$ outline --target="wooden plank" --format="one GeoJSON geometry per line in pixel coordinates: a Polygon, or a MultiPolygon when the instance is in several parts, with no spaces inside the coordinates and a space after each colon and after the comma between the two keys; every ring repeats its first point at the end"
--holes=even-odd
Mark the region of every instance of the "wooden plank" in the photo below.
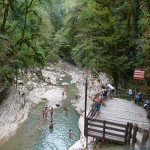
{"type": "Polygon", "coordinates": [[[145,150],[146,148],[146,143],[148,139],[149,133],[149,131],[145,129],[144,129],[143,133],[142,142],[141,140],[140,150],[145,150]]]}
{"type": "MultiPolygon", "coordinates": [[[[146,128],[150,127],[149,126],[148,122],[146,125],[146,123],[144,124],[140,122],[129,120],[116,120],[115,118],[111,120],[109,119],[111,121],[116,121],[124,123],[132,121],[134,124],[137,124],[141,127],[146,128]]],[[[102,119],[103,119],[103,118],[102,117],[102,119]]],[[[106,119],[106,118],[105,117],[105,119],[106,119]]]]}
{"type": "Polygon", "coordinates": [[[147,150],[150,150],[150,129],[149,131],[149,137],[147,143],[147,150]]]}
{"type": "Polygon", "coordinates": [[[105,114],[105,115],[109,115],[110,116],[110,115],[112,116],[116,114],[118,114],[119,116],[122,116],[122,115],[129,116],[130,115],[130,116],[138,116],[138,117],[142,117],[143,118],[143,114],[145,115],[145,120],[148,120],[146,119],[146,114],[148,113],[146,111],[143,113],[142,112],[132,112],[128,110],[125,110],[123,111],[124,110],[120,111],[120,110],[114,110],[114,111],[108,110],[109,109],[101,110],[101,113],[100,114],[105,114]],[[114,114],[112,115],[112,114],[114,114]]]}
{"type": "Polygon", "coordinates": [[[104,119],[103,126],[103,139],[105,139],[105,129],[106,121],[104,119]]]}
{"type": "Polygon", "coordinates": [[[140,147],[141,143],[136,137],[136,143],[138,147],[140,147]]]}
{"type": "Polygon", "coordinates": [[[115,137],[120,137],[124,138],[124,135],[116,134],[115,133],[105,132],[105,134],[110,135],[117,136],[115,137]]]}
{"type": "Polygon", "coordinates": [[[102,133],[104,132],[98,129],[95,129],[87,127],[89,128],[87,130],[89,131],[93,131],[98,133],[102,133]]]}
{"type": "Polygon", "coordinates": [[[142,121],[143,119],[147,121],[145,122],[148,122],[148,119],[146,117],[146,113],[145,111],[144,116],[142,113],[136,112],[134,113],[126,111],[128,110],[121,112],[122,111],[118,111],[118,114],[116,109],[116,111],[106,110],[101,110],[100,117],[101,115],[101,114],[107,116],[112,116],[110,117],[119,116],[122,118],[124,115],[124,118],[133,117],[133,118],[137,118],[138,116],[138,120],[140,117],[142,121]]]}
{"type": "Polygon", "coordinates": [[[98,119],[88,118],[88,120],[95,122],[93,121],[103,123],[105,121],[103,120],[98,119]]]}
{"type": "Polygon", "coordinates": [[[96,127],[103,128],[103,125],[93,124],[94,123],[89,123],[87,124],[91,127],[92,125],[92,127],[96,127]]]}
{"type": "MultiPolygon", "coordinates": [[[[114,129],[117,129],[122,131],[122,130],[125,130],[125,127],[121,127],[121,126],[110,125],[110,124],[107,124],[106,127],[107,130],[110,130],[109,128],[114,128],[114,129]],[[108,129],[107,129],[108,128],[108,129]]],[[[102,123],[97,123],[97,122],[94,122],[96,128],[98,128],[96,126],[100,126],[101,128],[104,128],[102,127],[103,125],[102,123]]],[[[91,124],[90,127],[92,127],[91,124]]],[[[95,128],[93,127],[93,128],[95,128]]],[[[93,122],[92,122],[93,123],[93,122]]]]}
{"type": "Polygon", "coordinates": [[[127,139],[129,126],[129,121],[126,126],[125,133],[124,145],[126,146],[127,144],[127,139]]]}
{"type": "Polygon", "coordinates": [[[110,106],[112,106],[114,108],[126,108],[130,110],[131,108],[131,110],[134,109],[138,109],[139,111],[139,107],[141,110],[142,107],[141,106],[134,103],[134,105],[132,102],[128,104],[129,103],[117,102],[119,103],[114,102],[110,102],[110,103],[106,101],[105,100],[106,105],[105,109],[106,108],[110,106]]]}
{"type": "Polygon", "coordinates": [[[143,119],[138,117],[130,117],[126,118],[128,117],[125,118],[117,116],[112,116],[114,117],[108,116],[104,115],[106,114],[101,114],[100,117],[100,119],[104,119],[109,120],[113,122],[113,121],[118,122],[122,122],[126,123],[127,122],[131,122],[136,123],[137,122],[138,124],[142,124],[145,125],[143,124],[147,125],[150,123],[144,119],[146,119],[147,118],[143,119]]]}
{"type": "MultiPolygon", "coordinates": [[[[105,139],[109,141],[115,142],[116,143],[123,144],[124,142],[123,143],[124,139],[123,138],[119,138],[107,135],[106,137],[105,135],[105,139]]],[[[88,136],[90,136],[96,138],[102,139],[102,137],[103,139],[102,134],[98,134],[93,132],[88,132],[88,136]]]]}
{"type": "Polygon", "coordinates": [[[125,133],[125,129],[119,129],[111,127],[107,127],[106,125],[106,129],[112,130],[115,131],[121,132],[125,133]]]}
{"type": "Polygon", "coordinates": [[[131,133],[132,135],[131,131],[132,133],[133,124],[131,123],[129,123],[129,127],[127,140],[127,147],[130,147],[131,133]]]}
{"type": "Polygon", "coordinates": [[[143,130],[144,131],[142,128],[138,127],[138,132],[142,134],[143,134],[143,130]]]}
{"type": "Polygon", "coordinates": [[[138,128],[137,124],[134,124],[133,132],[132,139],[131,150],[134,150],[135,149],[136,137],[138,129],[138,128]]]}
{"type": "Polygon", "coordinates": [[[114,122],[106,121],[107,124],[113,125],[121,127],[126,127],[126,125],[124,124],[114,122]]]}

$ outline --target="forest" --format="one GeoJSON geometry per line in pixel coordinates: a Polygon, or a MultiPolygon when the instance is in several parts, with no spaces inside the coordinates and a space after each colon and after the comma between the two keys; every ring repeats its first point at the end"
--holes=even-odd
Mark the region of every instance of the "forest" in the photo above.
{"type": "Polygon", "coordinates": [[[138,83],[141,89],[150,93],[150,0],[0,0],[0,82],[9,86],[14,83],[19,73],[19,70],[24,70],[30,68],[35,68],[42,69],[48,62],[53,63],[57,62],[60,58],[79,66],[86,66],[94,72],[100,72],[108,73],[117,90],[119,86],[126,88],[133,87],[138,83]],[[133,73],[135,68],[145,70],[145,80],[137,82],[133,78],[133,73]]]}

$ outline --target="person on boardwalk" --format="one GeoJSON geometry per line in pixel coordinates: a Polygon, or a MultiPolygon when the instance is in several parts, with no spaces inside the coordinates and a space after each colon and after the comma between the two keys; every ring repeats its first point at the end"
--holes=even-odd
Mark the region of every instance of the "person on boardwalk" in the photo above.
{"type": "Polygon", "coordinates": [[[106,106],[105,103],[105,102],[107,95],[107,91],[105,87],[103,86],[102,85],[101,95],[102,99],[102,103],[105,107],[106,106]]]}
{"type": "Polygon", "coordinates": [[[50,114],[52,118],[53,115],[53,107],[50,108],[50,114]]]}
{"type": "Polygon", "coordinates": [[[66,107],[65,106],[64,111],[66,111],[66,114],[68,112],[68,108],[66,107]]]}
{"type": "Polygon", "coordinates": [[[110,98],[113,98],[114,96],[114,94],[115,90],[113,86],[109,84],[108,83],[106,87],[108,88],[106,89],[110,89],[110,98]]]}
{"type": "Polygon", "coordinates": [[[98,117],[100,114],[100,109],[102,101],[102,98],[100,94],[98,94],[96,98],[94,98],[95,103],[96,101],[97,112],[98,117]]]}
{"type": "Polygon", "coordinates": [[[69,137],[72,136],[72,131],[71,128],[68,132],[69,137]]]}
{"type": "Polygon", "coordinates": [[[49,127],[52,128],[53,128],[54,122],[52,121],[50,121],[50,123],[49,127]]]}

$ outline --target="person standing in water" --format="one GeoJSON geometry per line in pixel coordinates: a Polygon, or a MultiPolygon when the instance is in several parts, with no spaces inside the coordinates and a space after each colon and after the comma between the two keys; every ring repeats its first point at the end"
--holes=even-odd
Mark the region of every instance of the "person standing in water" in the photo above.
{"type": "Polygon", "coordinates": [[[39,117],[38,120],[38,127],[40,130],[41,121],[39,117]]]}
{"type": "Polygon", "coordinates": [[[44,107],[46,112],[47,108],[48,110],[48,104],[46,103],[44,107]]]}
{"type": "Polygon", "coordinates": [[[69,137],[72,136],[72,131],[71,128],[68,132],[69,137]]]}
{"type": "Polygon", "coordinates": [[[47,119],[48,109],[46,109],[45,112],[45,117],[43,118],[47,119]]]}
{"type": "Polygon", "coordinates": [[[64,92],[63,90],[62,94],[62,98],[63,98],[65,93],[64,92]]]}
{"type": "Polygon", "coordinates": [[[52,118],[53,115],[53,107],[50,108],[50,114],[52,118]]]}
{"type": "Polygon", "coordinates": [[[68,88],[68,83],[66,86],[66,91],[68,88]]]}
{"type": "Polygon", "coordinates": [[[52,128],[53,128],[54,122],[52,121],[50,121],[50,123],[49,127],[52,128]]]}
{"type": "Polygon", "coordinates": [[[68,108],[66,107],[65,106],[64,111],[66,111],[66,114],[68,112],[68,108]]]}
{"type": "Polygon", "coordinates": [[[43,120],[45,117],[45,109],[44,111],[43,109],[42,114],[43,120]]]}

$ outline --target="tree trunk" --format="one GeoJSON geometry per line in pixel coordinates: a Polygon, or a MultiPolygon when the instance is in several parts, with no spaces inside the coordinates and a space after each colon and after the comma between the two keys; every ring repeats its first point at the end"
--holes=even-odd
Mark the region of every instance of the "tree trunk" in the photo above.
{"type": "Polygon", "coordinates": [[[118,73],[116,72],[112,72],[112,76],[114,81],[114,85],[117,92],[118,92],[118,82],[119,78],[118,77],[118,73]]]}
{"type": "Polygon", "coordinates": [[[7,4],[5,5],[4,18],[2,24],[0,28],[1,33],[5,34],[5,27],[8,15],[9,9],[9,4],[7,4]]]}

